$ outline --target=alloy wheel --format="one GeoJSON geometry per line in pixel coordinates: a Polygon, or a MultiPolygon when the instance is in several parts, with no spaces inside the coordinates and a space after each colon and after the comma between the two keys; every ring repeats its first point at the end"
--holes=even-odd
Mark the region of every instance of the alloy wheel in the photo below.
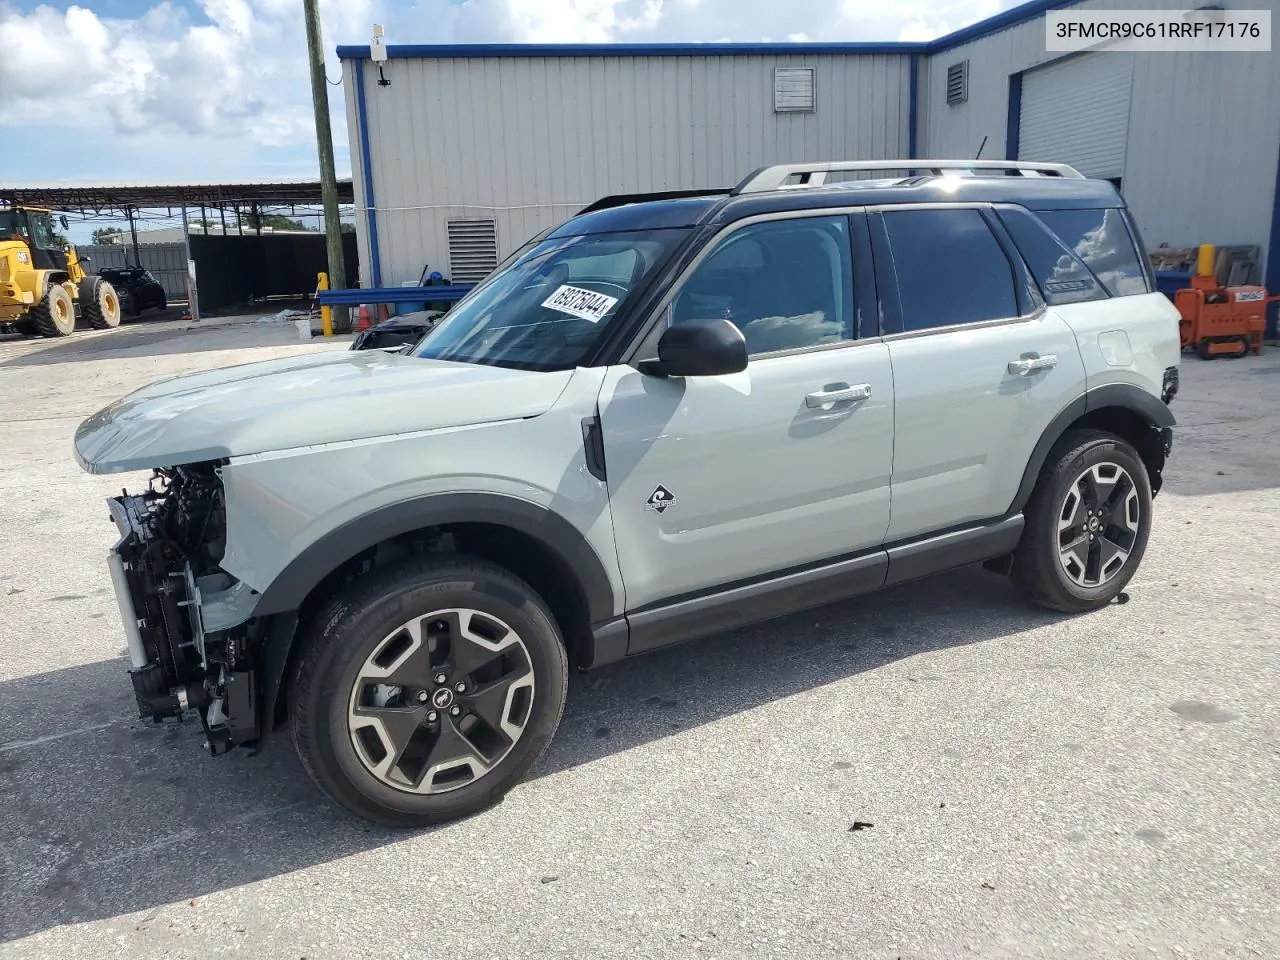
{"type": "Polygon", "coordinates": [[[444,793],[478,780],[499,765],[521,737],[530,718],[535,688],[533,668],[526,644],[514,629],[493,615],[472,609],[445,609],[412,619],[385,637],[362,664],[353,683],[348,706],[348,729],[358,759],[375,778],[396,789],[419,794],[444,793]]]}
{"type": "Polygon", "coordinates": [[[1087,467],[1067,489],[1058,516],[1058,536],[1059,558],[1066,575],[1079,586],[1098,587],[1112,580],[1124,567],[1136,543],[1142,522],[1141,503],[1133,478],[1124,467],[1112,462],[1103,462],[1087,467]]]}

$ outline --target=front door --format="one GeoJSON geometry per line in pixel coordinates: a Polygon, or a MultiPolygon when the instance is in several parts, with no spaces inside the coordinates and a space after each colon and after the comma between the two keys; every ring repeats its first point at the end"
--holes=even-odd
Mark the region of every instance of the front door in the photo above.
{"type": "Polygon", "coordinates": [[[608,371],[599,402],[613,520],[628,611],[879,546],[888,527],[893,435],[893,379],[887,347],[874,337],[858,340],[848,216],[811,216],[745,224],[724,235],[681,281],[666,314],[669,323],[710,316],[728,317],[743,330],[751,357],[746,371],[733,375],[666,379],[644,375],[628,365],[608,371]]]}

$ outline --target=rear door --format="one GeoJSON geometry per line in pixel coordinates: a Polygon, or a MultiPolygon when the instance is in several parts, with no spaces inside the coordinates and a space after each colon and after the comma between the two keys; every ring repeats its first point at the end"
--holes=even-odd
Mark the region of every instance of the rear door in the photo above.
{"type": "Polygon", "coordinates": [[[1084,391],[1084,370],[1072,330],[1057,314],[1047,309],[1006,233],[986,205],[939,204],[880,208],[872,214],[872,233],[885,312],[886,338],[895,380],[895,447],[891,486],[892,517],[888,533],[891,542],[1003,515],[1012,503],[1035,444],[1056,415],[1084,391]]]}

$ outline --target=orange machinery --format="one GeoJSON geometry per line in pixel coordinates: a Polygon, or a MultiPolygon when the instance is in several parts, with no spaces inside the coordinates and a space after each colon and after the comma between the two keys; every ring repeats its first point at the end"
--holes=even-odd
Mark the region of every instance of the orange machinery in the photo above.
{"type": "Polygon", "coordinates": [[[1174,303],[1181,316],[1180,327],[1182,348],[1193,348],[1202,359],[1208,360],[1221,356],[1237,358],[1261,353],[1268,303],[1280,300],[1280,296],[1269,296],[1265,286],[1251,286],[1221,287],[1214,271],[1215,251],[1214,245],[1206,244],[1199,247],[1196,275],[1191,278],[1191,288],[1176,291],[1174,303]]]}

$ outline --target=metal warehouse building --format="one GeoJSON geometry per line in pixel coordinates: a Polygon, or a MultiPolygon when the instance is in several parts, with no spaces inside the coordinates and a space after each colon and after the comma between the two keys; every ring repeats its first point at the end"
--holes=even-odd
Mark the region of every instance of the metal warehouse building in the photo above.
{"type": "MultiPolygon", "coordinates": [[[[1280,53],[1091,53],[1068,55],[1046,52],[1045,12],[1054,9],[1168,9],[1150,0],[1036,1],[929,43],[389,46],[386,64],[373,64],[368,47],[341,47],[356,196],[362,285],[391,286],[418,280],[426,265],[459,283],[473,282],[533,235],[605,195],[729,187],[759,165],[841,159],[975,157],[1059,161],[1119,184],[1140,222],[1147,246],[1254,245],[1262,250],[1260,279],[1280,291],[1280,53]]],[[[1246,10],[1274,6],[1275,0],[1226,4],[1246,10]]]]}

